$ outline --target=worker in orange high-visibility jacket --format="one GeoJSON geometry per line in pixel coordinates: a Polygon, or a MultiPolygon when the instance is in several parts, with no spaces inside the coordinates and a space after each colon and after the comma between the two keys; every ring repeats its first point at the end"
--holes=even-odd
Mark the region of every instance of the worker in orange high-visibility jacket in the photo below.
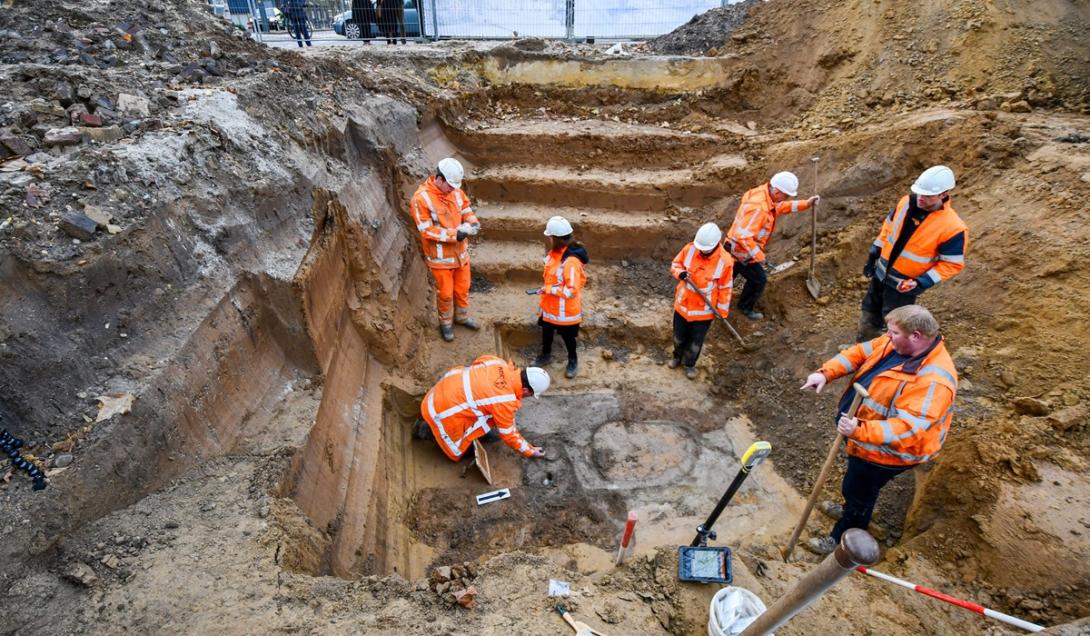
{"type": "Polygon", "coordinates": [[[716,224],[708,223],[699,228],[693,241],[682,248],[673,260],[670,271],[672,276],[678,279],[674,300],[673,331],[674,351],[668,367],[676,368],[683,363],[687,378],[694,379],[698,376],[695,365],[700,354],[705,337],[716,315],[727,318],[730,308],[733,274],[733,260],[721,246],[722,232],[716,224]],[[700,294],[691,290],[690,283],[698,289],[700,294]],[[710,308],[705,298],[714,305],[710,308]]]}
{"type": "Polygon", "coordinates": [[[582,319],[582,290],[586,282],[584,266],[589,260],[586,250],[579,242],[573,240],[574,231],[569,221],[560,215],[548,219],[544,234],[549,240],[549,250],[544,259],[545,267],[542,287],[527,292],[540,294],[539,318],[538,322],[542,327],[542,351],[534,362],[534,366],[543,367],[552,362],[551,350],[555,334],[559,332],[567,350],[568,362],[565,374],[567,378],[574,378],[578,372],[577,339],[582,319]]]}
{"type": "Polygon", "coordinates": [[[451,157],[439,161],[436,173],[425,181],[413,195],[410,206],[415,225],[421,237],[425,260],[436,281],[437,293],[436,303],[439,316],[441,336],[448,342],[454,339],[453,323],[457,323],[476,331],[480,326],[468,315],[471,278],[467,236],[477,235],[481,226],[471,207],[469,198],[461,188],[464,172],[461,163],[451,157]]]}
{"type": "Polygon", "coordinates": [[[737,264],[736,270],[746,281],[741,293],[738,308],[748,319],[757,320],[763,319],[763,314],[756,310],[756,305],[767,284],[767,263],[765,248],[773,233],[778,217],[789,213],[807,210],[819,200],[819,196],[813,196],[806,200],[789,200],[797,194],[799,179],[791,172],[778,172],[768,182],[748,191],[743,195],[734,220],[727,234],[727,245],[737,264]]]}
{"type": "Polygon", "coordinates": [[[520,370],[513,363],[491,355],[481,355],[468,366],[451,368],[426,394],[421,405],[422,420],[417,421],[413,436],[422,439],[433,438],[451,461],[458,461],[472,451],[472,441],[486,436],[490,439],[497,436],[524,457],[544,457],[544,449],[529,444],[516,428],[515,417],[524,397],[533,396],[538,399],[548,388],[550,383],[549,374],[540,368],[532,367],[520,370]]]}
{"type": "Polygon", "coordinates": [[[949,167],[939,165],[926,169],[911,187],[912,193],[901,198],[896,207],[887,214],[877,238],[871,246],[864,273],[871,281],[863,301],[857,341],[869,340],[879,333],[886,314],[897,307],[917,303],[918,295],[940,282],[950,279],[964,268],[969,239],[967,227],[950,204],[949,192],[956,185],[954,173],[949,167]]]}
{"type": "Polygon", "coordinates": [[[814,552],[831,553],[847,528],[867,528],[881,487],[902,472],[932,460],[942,449],[950,427],[958,382],[957,372],[939,331],[939,325],[929,311],[918,305],[907,305],[889,312],[886,319],[888,334],[854,345],[823,364],[819,370],[809,376],[802,388],[820,392],[827,382],[846,376],[867,389],[869,396],[864,398],[855,417],[847,417],[846,413],[854,396],[851,383],[839,402],[837,430],[847,438],[848,466],[842,485],[844,500],[843,511],[830,536],[811,539],[809,546],[814,552]]]}

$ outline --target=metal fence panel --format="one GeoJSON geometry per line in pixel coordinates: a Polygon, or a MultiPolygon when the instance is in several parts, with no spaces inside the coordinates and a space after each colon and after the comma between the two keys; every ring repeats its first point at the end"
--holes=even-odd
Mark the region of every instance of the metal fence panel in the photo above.
{"type": "MultiPolygon", "coordinates": [[[[666,33],[685,23],[696,14],[741,0],[522,0],[516,3],[509,0],[422,0],[426,9],[435,8],[439,36],[443,38],[507,38],[528,36],[550,38],[648,38],[666,33]]],[[[427,19],[426,31],[428,37],[433,35],[432,19],[427,19]]]]}
{"type": "Polygon", "coordinates": [[[435,0],[435,4],[440,37],[475,38],[509,38],[526,36],[552,38],[563,38],[569,36],[566,28],[567,0],[522,0],[518,3],[507,0],[435,0]]]}
{"type": "Polygon", "coordinates": [[[653,37],[667,33],[688,21],[695,15],[721,6],[721,0],[575,0],[574,15],[574,37],[628,38],[653,37]]]}

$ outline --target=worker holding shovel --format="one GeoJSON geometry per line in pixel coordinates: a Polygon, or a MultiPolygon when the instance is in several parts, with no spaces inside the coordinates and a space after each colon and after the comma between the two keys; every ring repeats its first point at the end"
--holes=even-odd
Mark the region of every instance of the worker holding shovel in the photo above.
{"type": "Polygon", "coordinates": [[[670,271],[672,276],[678,280],[674,299],[673,333],[674,348],[669,367],[676,368],[683,363],[687,377],[694,380],[697,376],[695,365],[701,352],[703,343],[714,318],[718,316],[725,319],[729,312],[731,298],[733,271],[733,260],[721,246],[722,232],[715,223],[706,223],[697,231],[694,241],[684,246],[673,260],[670,271]]]}
{"type": "Polygon", "coordinates": [[[850,385],[841,400],[838,411],[837,432],[847,438],[848,466],[842,485],[843,511],[830,536],[811,539],[807,547],[820,554],[831,554],[848,528],[867,529],[881,488],[900,473],[929,461],[941,450],[950,425],[957,386],[957,373],[935,319],[927,309],[917,305],[907,305],[889,312],[886,317],[887,333],[872,340],[854,345],[823,364],[819,370],[809,375],[802,388],[820,392],[829,381],[851,374],[853,383],[866,391],[854,418],[848,415],[855,392],[850,385]]]}
{"type": "Polygon", "coordinates": [[[765,316],[756,309],[756,304],[763,292],[768,281],[765,248],[775,229],[777,220],[781,215],[808,210],[820,200],[816,194],[805,200],[792,200],[797,194],[800,180],[792,172],[778,172],[769,181],[746,192],[742,198],[732,225],[727,234],[727,246],[738,263],[738,272],[746,280],[738,306],[743,315],[752,320],[761,320],[765,316]]]}

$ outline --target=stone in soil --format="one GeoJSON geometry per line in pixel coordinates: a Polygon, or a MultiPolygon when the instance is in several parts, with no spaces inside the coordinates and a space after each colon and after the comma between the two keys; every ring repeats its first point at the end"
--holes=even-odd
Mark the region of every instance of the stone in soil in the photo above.
{"type": "Polygon", "coordinates": [[[87,216],[81,213],[73,213],[64,217],[60,224],[61,229],[74,238],[82,240],[88,240],[92,239],[97,228],[96,222],[87,216]]]}

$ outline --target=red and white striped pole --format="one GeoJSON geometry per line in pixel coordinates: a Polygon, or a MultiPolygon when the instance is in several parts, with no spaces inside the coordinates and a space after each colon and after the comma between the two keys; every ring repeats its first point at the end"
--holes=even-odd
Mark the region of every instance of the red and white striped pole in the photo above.
{"type": "Polygon", "coordinates": [[[628,514],[627,519],[620,543],[615,561],[618,565],[622,562],[626,552],[630,546],[634,534],[634,530],[637,520],[637,513],[631,510],[628,514]]]}
{"type": "Polygon", "coordinates": [[[1020,628],[1029,632],[1043,632],[1044,627],[976,604],[953,597],[941,592],[900,579],[890,575],[872,570],[862,565],[856,567],[857,571],[917,592],[922,594],[1000,621],[1020,628]]]}

